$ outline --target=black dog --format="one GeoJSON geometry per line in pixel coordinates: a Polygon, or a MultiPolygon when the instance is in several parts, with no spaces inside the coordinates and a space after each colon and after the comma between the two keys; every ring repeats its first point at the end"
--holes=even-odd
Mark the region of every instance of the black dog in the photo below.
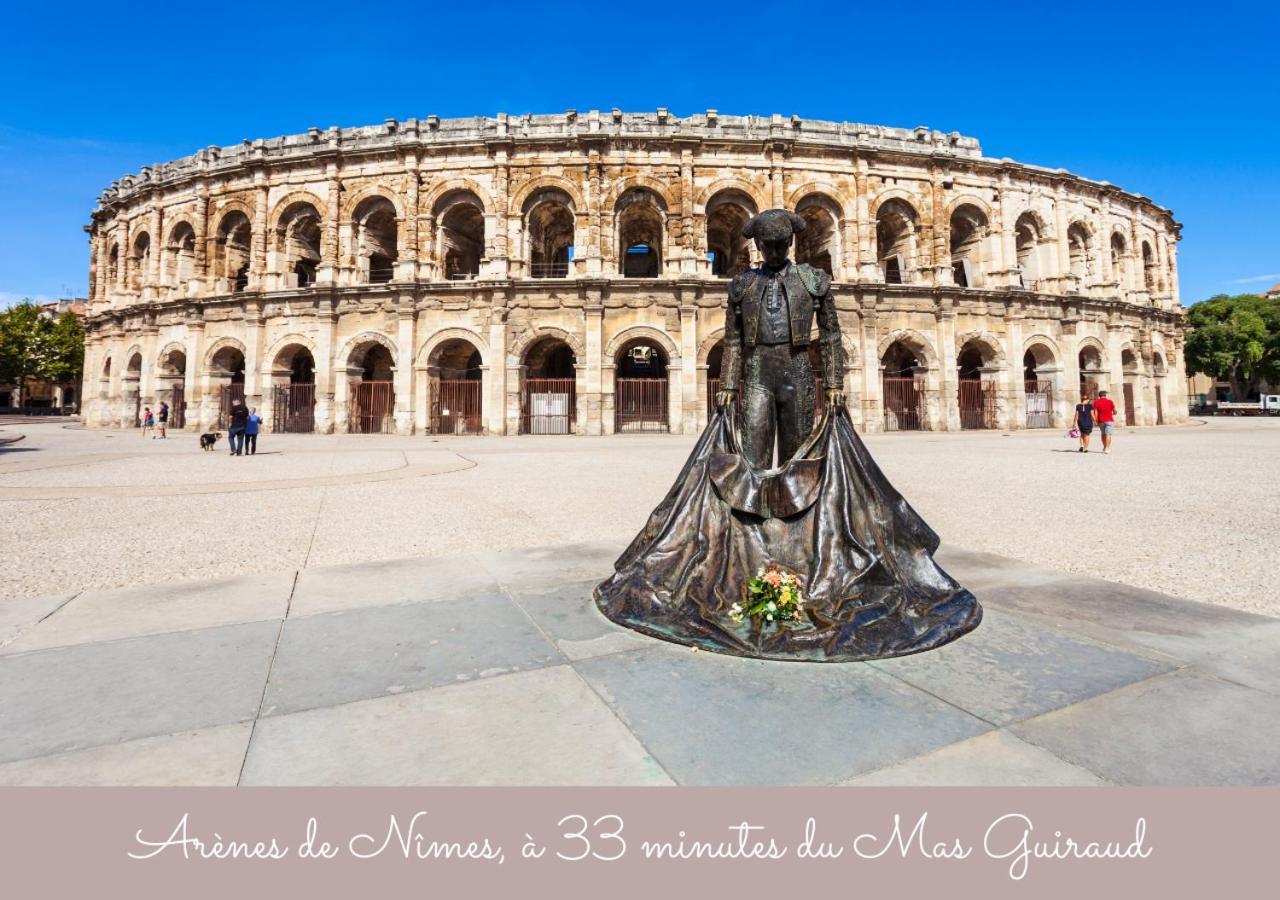
{"type": "Polygon", "coordinates": [[[220,431],[211,433],[205,433],[200,436],[200,445],[202,450],[208,451],[213,450],[216,442],[221,435],[220,431]]]}

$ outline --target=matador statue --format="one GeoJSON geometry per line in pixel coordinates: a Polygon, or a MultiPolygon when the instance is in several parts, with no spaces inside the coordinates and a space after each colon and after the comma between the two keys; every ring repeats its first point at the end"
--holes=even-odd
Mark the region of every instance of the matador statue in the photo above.
{"type": "Polygon", "coordinates": [[[764,260],[762,266],[744,271],[731,281],[726,316],[723,359],[717,404],[722,407],[734,404],[738,390],[742,390],[741,417],[742,453],[755,468],[772,469],[776,434],[779,467],[789,461],[813,430],[815,410],[815,378],[808,353],[816,313],[822,374],[828,406],[844,405],[843,380],[845,364],[837,312],[830,290],[831,276],[808,265],[791,261],[788,256],[795,234],[802,232],[807,224],[801,216],[783,209],[769,209],[750,219],[743,227],[742,236],[753,239],[764,260]]]}

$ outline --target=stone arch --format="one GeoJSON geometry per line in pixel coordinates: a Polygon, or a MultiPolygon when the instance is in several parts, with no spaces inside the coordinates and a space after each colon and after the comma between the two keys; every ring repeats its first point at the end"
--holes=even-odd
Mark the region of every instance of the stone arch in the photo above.
{"type": "Polygon", "coordinates": [[[1006,355],[999,339],[993,333],[983,330],[973,330],[956,336],[955,344],[958,352],[971,345],[976,345],[984,350],[983,357],[984,365],[1004,368],[1007,364],[1006,355]]]}
{"type": "Polygon", "coordinates": [[[544,339],[551,338],[561,340],[569,346],[577,360],[581,361],[586,359],[584,342],[578,336],[561,328],[552,326],[544,326],[528,329],[520,334],[512,343],[508,353],[508,366],[522,366],[525,354],[532,345],[544,339]]]}
{"type": "Polygon", "coordinates": [[[300,346],[308,350],[315,359],[317,351],[314,341],[301,333],[293,332],[273,341],[263,356],[263,363],[266,371],[270,371],[282,353],[291,346],[300,346]]]}
{"type": "Polygon", "coordinates": [[[216,340],[205,350],[204,359],[204,370],[211,375],[223,375],[228,374],[215,368],[217,358],[229,349],[239,354],[243,365],[247,358],[245,345],[237,339],[230,337],[224,337],[216,340]]]}
{"type": "Polygon", "coordinates": [[[234,198],[223,201],[218,205],[212,218],[216,225],[210,232],[217,234],[227,216],[236,212],[242,213],[251,223],[254,218],[254,208],[252,204],[242,199],[234,198]]]}
{"type": "Polygon", "coordinates": [[[111,377],[112,361],[112,357],[110,352],[106,353],[104,358],[101,376],[102,380],[107,380],[111,377]]]}
{"type": "Polygon", "coordinates": [[[723,187],[709,197],[704,205],[703,228],[701,237],[703,248],[710,254],[712,274],[722,277],[731,277],[750,265],[751,242],[742,235],[742,229],[751,217],[759,213],[761,207],[753,195],[745,191],[735,182],[729,186],[723,187]]]}
{"type": "Polygon", "coordinates": [[[143,363],[143,357],[141,345],[134,343],[122,356],[126,362],[125,370],[123,374],[127,377],[139,377],[143,363]]]}
{"type": "Polygon", "coordinates": [[[1027,338],[1023,344],[1023,356],[1030,352],[1035,357],[1037,366],[1044,366],[1057,367],[1061,365],[1061,352],[1056,342],[1051,338],[1042,334],[1036,334],[1027,338]]]}
{"type": "Polygon", "coordinates": [[[732,190],[740,192],[750,199],[757,213],[768,206],[757,188],[747,181],[739,178],[723,178],[713,182],[699,192],[694,204],[694,215],[705,215],[707,204],[719,193],[732,190]]]}
{"type": "Polygon", "coordinates": [[[1125,375],[1136,375],[1142,373],[1142,357],[1131,341],[1127,341],[1121,345],[1121,364],[1122,370],[1125,375]]]}
{"type": "Polygon", "coordinates": [[[704,366],[708,365],[709,357],[716,345],[722,343],[724,339],[724,328],[720,327],[709,334],[699,345],[697,352],[696,360],[698,366],[704,366]]]}
{"type": "Polygon", "coordinates": [[[819,196],[828,203],[837,214],[837,224],[842,219],[850,219],[856,215],[851,198],[846,198],[845,193],[829,181],[809,181],[793,189],[787,196],[785,203],[785,208],[793,211],[797,209],[801,201],[813,196],[819,196]]]}
{"type": "Polygon", "coordinates": [[[882,360],[890,347],[895,343],[900,341],[917,355],[926,369],[934,370],[938,368],[938,357],[932,345],[924,335],[914,329],[907,328],[894,330],[880,340],[877,350],[877,364],[882,360]]]}
{"type": "Polygon", "coordinates": [[[1092,372],[1098,372],[1107,370],[1106,359],[1106,347],[1098,338],[1091,336],[1085,336],[1077,345],[1077,360],[1082,371],[1086,369],[1092,372]],[[1092,363],[1090,366],[1085,363],[1092,363]]]}
{"type": "Polygon", "coordinates": [[[795,236],[794,253],[796,261],[807,263],[826,272],[834,278],[842,270],[843,262],[842,232],[841,225],[845,218],[845,211],[840,203],[828,191],[812,190],[800,196],[791,209],[806,221],[806,229],[795,236]]]}
{"type": "Polygon", "coordinates": [[[634,185],[627,191],[618,195],[611,208],[611,218],[606,226],[607,242],[611,252],[615,254],[618,273],[628,277],[656,277],[662,274],[664,262],[671,244],[668,234],[670,205],[664,195],[644,185],[634,185]]]}
{"type": "Polygon", "coordinates": [[[870,219],[875,220],[883,206],[893,201],[900,201],[910,208],[914,216],[914,222],[919,223],[921,217],[920,206],[922,199],[919,195],[905,188],[895,186],[881,191],[869,202],[868,213],[870,219]]]}
{"type": "Polygon", "coordinates": [[[389,352],[394,365],[398,358],[398,352],[395,342],[389,337],[379,332],[373,331],[363,331],[345,341],[336,357],[340,366],[348,368],[355,364],[355,354],[359,350],[373,344],[380,345],[389,352]]]}
{"type": "Polygon", "coordinates": [[[494,214],[494,204],[491,196],[479,183],[467,178],[456,177],[447,179],[435,184],[420,197],[419,206],[424,209],[433,210],[448,196],[455,193],[471,193],[479,203],[482,212],[486,215],[494,214]]]}
{"type": "Polygon", "coordinates": [[[322,220],[328,216],[328,205],[312,192],[304,190],[298,190],[287,194],[274,204],[268,218],[268,231],[274,231],[279,228],[283,217],[295,204],[309,204],[316,210],[322,220]]]}
{"type": "Polygon", "coordinates": [[[917,236],[921,226],[920,211],[906,192],[896,188],[882,194],[878,197],[871,217],[874,221],[876,258],[885,284],[911,282],[916,271],[921,268],[921,261],[917,259],[917,236]]]}
{"type": "Polygon", "coordinates": [[[345,221],[351,221],[358,207],[364,202],[373,198],[379,198],[389,201],[395,212],[395,216],[398,221],[403,221],[406,217],[402,197],[398,191],[383,183],[374,183],[363,186],[342,202],[341,219],[345,221]]]}
{"type": "Polygon", "coordinates": [[[518,211],[522,215],[529,211],[524,208],[529,199],[539,191],[548,188],[555,188],[564,192],[569,198],[571,202],[571,210],[575,215],[584,213],[588,207],[578,187],[569,180],[558,176],[544,175],[534,178],[520,186],[513,195],[509,208],[514,211],[518,211]]]}
{"type": "Polygon", "coordinates": [[[463,340],[473,345],[480,354],[483,366],[489,364],[490,349],[487,342],[476,332],[466,328],[458,327],[446,327],[434,333],[421,344],[416,357],[416,366],[423,367],[431,364],[431,355],[439,348],[450,341],[463,340]]]}
{"type": "Polygon", "coordinates": [[[625,194],[636,188],[641,188],[654,194],[662,201],[664,212],[679,208],[680,202],[678,194],[672,192],[665,183],[656,178],[641,174],[637,174],[620,179],[606,195],[601,205],[601,210],[615,211],[616,206],[625,194]]]}
{"type": "Polygon", "coordinates": [[[993,216],[993,211],[989,203],[976,195],[971,193],[963,193],[952,197],[945,210],[948,220],[963,206],[972,206],[978,209],[989,223],[993,216]]]}
{"type": "Polygon", "coordinates": [[[680,351],[677,343],[661,329],[646,325],[636,325],[624,329],[616,334],[609,342],[602,356],[606,364],[612,362],[625,344],[633,341],[648,339],[659,345],[667,355],[669,365],[673,366],[677,364],[680,359],[680,351]]]}
{"type": "MultiPolygon", "coordinates": [[[[184,363],[183,372],[187,363],[187,350],[185,345],[180,342],[172,341],[165,345],[157,355],[156,359],[155,370],[158,372],[164,371],[171,363],[172,358],[175,353],[182,357],[184,363]]],[[[168,374],[184,374],[181,372],[175,372],[169,371],[168,374]]]]}

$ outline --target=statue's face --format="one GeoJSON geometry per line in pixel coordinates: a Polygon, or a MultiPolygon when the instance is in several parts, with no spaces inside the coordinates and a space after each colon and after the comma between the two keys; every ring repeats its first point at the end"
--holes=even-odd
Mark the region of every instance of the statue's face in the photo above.
{"type": "Polygon", "coordinates": [[[755,244],[763,257],[765,265],[771,268],[781,268],[786,262],[791,244],[791,239],[768,241],[755,240],[755,244]]]}

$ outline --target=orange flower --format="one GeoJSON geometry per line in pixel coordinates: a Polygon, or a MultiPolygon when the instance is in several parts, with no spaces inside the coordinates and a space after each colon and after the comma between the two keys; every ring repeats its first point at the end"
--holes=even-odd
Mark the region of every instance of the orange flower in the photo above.
{"type": "Polygon", "coordinates": [[[765,582],[771,586],[776,588],[782,583],[782,576],[780,572],[774,569],[767,572],[764,578],[765,582]]]}

